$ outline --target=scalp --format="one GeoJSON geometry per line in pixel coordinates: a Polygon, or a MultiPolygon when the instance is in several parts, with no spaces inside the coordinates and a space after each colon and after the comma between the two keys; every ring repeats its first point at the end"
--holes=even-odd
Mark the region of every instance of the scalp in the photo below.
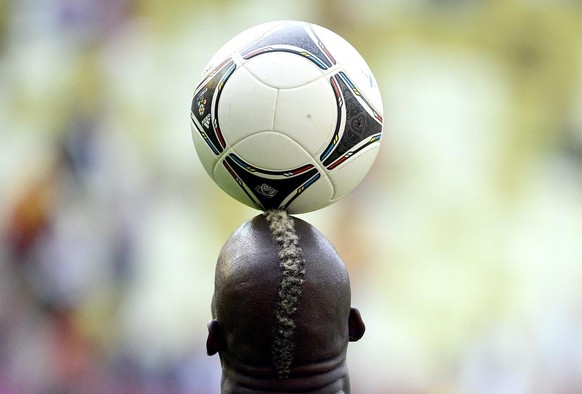
{"type": "MultiPolygon", "coordinates": [[[[213,314],[220,323],[226,338],[226,354],[250,365],[269,366],[273,364],[273,332],[278,330],[277,312],[286,301],[279,295],[285,270],[281,265],[283,260],[279,253],[284,249],[271,228],[265,215],[259,215],[238,228],[225,244],[219,256],[216,269],[213,314]]],[[[305,221],[294,218],[295,231],[301,251],[304,270],[301,274],[300,294],[296,304],[297,309],[291,315],[294,327],[291,338],[294,349],[293,365],[301,365],[329,357],[334,357],[343,352],[347,346],[347,322],[350,306],[349,278],[345,266],[330,242],[316,229],[305,221]]]]}

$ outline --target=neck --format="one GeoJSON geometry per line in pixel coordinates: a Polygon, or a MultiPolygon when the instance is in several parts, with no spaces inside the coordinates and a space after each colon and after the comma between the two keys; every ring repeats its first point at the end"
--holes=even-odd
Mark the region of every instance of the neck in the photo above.
{"type": "Polygon", "coordinates": [[[285,379],[276,378],[271,368],[250,366],[235,362],[230,358],[222,355],[223,370],[222,379],[222,393],[251,393],[264,392],[275,393],[294,392],[328,394],[350,393],[348,372],[344,353],[339,356],[314,363],[300,366],[292,369],[289,378],[285,379]]]}

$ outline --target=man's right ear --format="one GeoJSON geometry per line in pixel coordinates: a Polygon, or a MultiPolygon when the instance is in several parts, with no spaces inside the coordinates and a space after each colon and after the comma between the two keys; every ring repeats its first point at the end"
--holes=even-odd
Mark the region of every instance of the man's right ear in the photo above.
{"type": "Polygon", "coordinates": [[[353,342],[357,341],[364,335],[365,329],[365,325],[361,317],[359,310],[356,308],[352,307],[350,311],[349,319],[348,323],[349,327],[349,341],[353,342]]]}
{"type": "Polygon", "coordinates": [[[207,355],[211,356],[222,350],[223,350],[225,341],[224,342],[224,337],[220,328],[218,320],[212,320],[207,323],[208,331],[208,335],[206,343],[207,355]]]}

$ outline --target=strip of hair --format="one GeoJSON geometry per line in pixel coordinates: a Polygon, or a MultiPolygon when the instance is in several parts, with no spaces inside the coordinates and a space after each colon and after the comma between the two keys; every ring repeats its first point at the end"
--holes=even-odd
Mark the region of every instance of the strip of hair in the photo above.
{"type": "Polygon", "coordinates": [[[280,247],[279,257],[282,270],[282,277],[280,282],[274,316],[275,320],[271,348],[273,361],[278,378],[285,379],[289,376],[295,348],[293,337],[296,326],[294,318],[298,307],[298,302],[302,292],[301,288],[305,271],[305,263],[299,243],[299,238],[295,230],[293,218],[283,210],[270,210],[265,212],[266,219],[274,239],[280,247]]]}

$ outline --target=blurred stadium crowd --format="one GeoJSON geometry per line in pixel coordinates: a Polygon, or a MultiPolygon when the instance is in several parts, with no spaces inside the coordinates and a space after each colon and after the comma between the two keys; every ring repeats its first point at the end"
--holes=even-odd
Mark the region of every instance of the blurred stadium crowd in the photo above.
{"type": "Polygon", "coordinates": [[[188,117],[192,92],[206,61],[227,39],[251,25],[275,19],[303,19],[328,27],[348,39],[366,57],[383,91],[385,132],[382,150],[369,176],[350,196],[332,206],[300,217],[317,226],[335,244],[350,270],[354,304],[360,308],[368,329],[362,341],[350,346],[348,359],[354,393],[582,393],[582,3],[574,0],[386,0],[291,1],[9,0],[0,3],[0,393],[218,393],[220,372],[218,357],[207,358],[204,346],[216,257],[223,242],[238,225],[258,213],[228,198],[206,176],[191,144],[188,117]]]}

